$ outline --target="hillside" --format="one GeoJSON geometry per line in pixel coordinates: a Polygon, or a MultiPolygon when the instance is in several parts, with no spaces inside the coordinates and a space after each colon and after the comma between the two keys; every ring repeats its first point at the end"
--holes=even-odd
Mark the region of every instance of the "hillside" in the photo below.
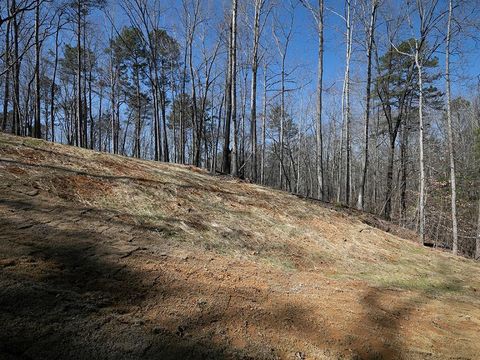
{"type": "Polygon", "coordinates": [[[476,359],[480,353],[480,264],[420,245],[369,225],[358,216],[348,214],[278,191],[224,177],[215,177],[197,168],[138,160],[29,139],[0,134],[0,330],[0,359],[100,359],[195,359],[199,358],[282,359],[476,359]]]}

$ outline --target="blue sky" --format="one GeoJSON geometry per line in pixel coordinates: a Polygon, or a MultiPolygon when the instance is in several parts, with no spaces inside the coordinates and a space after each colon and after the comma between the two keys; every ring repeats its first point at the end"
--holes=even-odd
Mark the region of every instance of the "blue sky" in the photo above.
{"type": "MultiPolygon", "coordinates": [[[[297,68],[296,72],[291,76],[297,80],[298,86],[305,85],[300,91],[296,92],[296,96],[304,97],[312,94],[315,90],[315,83],[317,60],[317,50],[318,42],[313,20],[310,13],[298,3],[295,8],[295,18],[293,35],[287,57],[287,70],[297,68]]],[[[326,11],[324,70],[324,89],[330,89],[334,101],[338,102],[338,94],[341,90],[343,79],[345,48],[344,34],[345,28],[344,21],[330,10],[326,11]]],[[[454,54],[452,56],[453,80],[457,80],[453,87],[454,95],[464,94],[468,95],[473,84],[476,84],[476,78],[480,73],[480,64],[477,60],[479,51],[478,46],[473,40],[462,41],[463,50],[469,50],[462,58],[454,54]]],[[[175,0],[168,2],[162,2],[167,10],[160,22],[172,33],[177,33],[181,27],[177,9],[181,8],[181,0],[175,0]]],[[[365,77],[365,53],[356,43],[352,60],[352,86],[355,87],[355,81],[359,80],[357,87],[362,88],[361,80],[365,77]]],[[[208,15],[219,21],[222,17],[223,12],[230,7],[230,0],[202,0],[207,8],[208,15]]],[[[327,9],[331,9],[340,14],[344,14],[344,1],[326,0],[325,5],[327,9]]],[[[286,14],[282,7],[288,4],[288,0],[278,0],[274,10],[279,19],[284,19],[287,23],[286,14]]],[[[269,47],[273,54],[277,54],[270,29],[266,28],[263,36],[265,40],[264,44],[269,47]]],[[[105,23],[105,18],[96,11],[92,16],[92,20],[101,26],[105,23]]],[[[357,33],[357,37],[361,42],[364,37],[362,25],[357,23],[355,29],[357,33]]],[[[121,11],[117,10],[115,19],[120,27],[127,19],[121,15],[121,11]]],[[[443,71],[444,65],[443,44],[438,55],[440,62],[439,71],[443,71]]],[[[395,12],[402,8],[404,2],[390,0],[395,12]]],[[[385,29],[381,22],[376,32],[380,37],[384,36],[385,29]]],[[[439,6],[446,9],[445,0],[441,0],[439,6]]],[[[442,25],[446,26],[446,17],[442,25]]],[[[408,30],[404,38],[409,36],[408,30]]],[[[412,19],[415,25],[415,15],[412,19]]],[[[274,17],[270,16],[270,23],[274,17]]],[[[271,70],[278,72],[277,68],[271,70]]],[[[444,86],[440,81],[439,86],[444,86]]]]}

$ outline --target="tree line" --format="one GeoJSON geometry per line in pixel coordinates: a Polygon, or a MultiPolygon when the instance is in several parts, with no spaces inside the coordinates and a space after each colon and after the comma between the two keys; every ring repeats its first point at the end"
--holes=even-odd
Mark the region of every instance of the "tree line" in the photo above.
{"type": "Polygon", "coordinates": [[[386,219],[417,231],[422,242],[453,250],[454,254],[480,258],[480,94],[479,69],[467,64],[478,54],[476,34],[479,7],[474,0],[346,0],[341,2],[321,0],[179,0],[165,3],[159,0],[63,0],[0,0],[1,108],[0,123],[2,131],[96,150],[159,161],[193,165],[305,196],[382,215],[386,219]],[[306,55],[297,53],[301,47],[312,50],[306,55]],[[332,69],[331,60],[344,62],[332,69]]]}

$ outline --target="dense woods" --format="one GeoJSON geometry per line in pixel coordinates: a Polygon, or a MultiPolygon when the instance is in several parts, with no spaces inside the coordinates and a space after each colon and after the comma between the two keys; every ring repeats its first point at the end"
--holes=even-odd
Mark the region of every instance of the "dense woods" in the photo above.
{"type": "Polygon", "coordinates": [[[480,258],[480,89],[477,34],[480,6],[476,0],[347,0],[343,2],[322,0],[179,0],[175,1],[145,0],[0,0],[0,100],[0,124],[2,131],[101,151],[159,161],[193,165],[305,196],[382,215],[386,219],[418,231],[422,241],[470,257],[480,258]]]}

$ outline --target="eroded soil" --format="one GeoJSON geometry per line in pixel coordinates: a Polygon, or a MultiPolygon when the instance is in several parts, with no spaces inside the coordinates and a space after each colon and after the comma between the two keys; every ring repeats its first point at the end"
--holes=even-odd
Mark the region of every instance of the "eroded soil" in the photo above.
{"type": "MultiPolygon", "coordinates": [[[[113,181],[101,177],[96,169],[76,162],[74,153],[68,155],[74,170],[64,158],[61,165],[50,160],[48,151],[32,150],[25,144],[16,144],[16,154],[10,145],[0,150],[0,330],[0,359],[339,359],[478,359],[480,352],[480,311],[478,293],[478,268],[475,263],[421,247],[336,213],[280,193],[255,188],[251,185],[211,178],[202,172],[189,176],[190,170],[183,168],[176,173],[176,178],[159,180],[149,173],[139,174],[145,163],[122,167],[117,156],[102,163],[112,171],[100,175],[122,177],[113,181]],[[133,188],[136,183],[171,199],[151,205],[161,209],[162,216],[149,214],[148,221],[128,209],[96,201],[119,196],[120,187],[133,188]],[[296,223],[299,229],[311,229],[290,245],[279,233],[264,231],[266,239],[261,239],[255,227],[239,226],[235,216],[255,216],[254,209],[279,220],[278,227],[296,223]],[[413,259],[422,259],[414,274],[385,279],[381,269],[403,269],[398,254],[409,250],[413,259]],[[319,213],[293,218],[287,206],[318,208],[319,213]],[[171,189],[176,180],[191,182],[186,194],[180,195],[171,189]],[[222,210],[216,215],[208,205],[216,196],[222,210]],[[205,196],[206,191],[213,197],[205,203],[187,200],[205,196]],[[372,269],[354,267],[362,262],[375,264],[372,269]],[[430,268],[433,287],[423,272],[422,268],[430,268]],[[230,247],[218,247],[214,234],[230,247]],[[327,242],[315,244],[315,232],[327,242]],[[307,257],[309,246],[319,256],[307,257]],[[384,247],[369,249],[377,243],[384,247]],[[375,279],[376,270],[382,279],[375,279]]],[[[156,164],[166,174],[173,168],[156,164]]],[[[282,230],[291,242],[290,230],[282,230]]]]}

